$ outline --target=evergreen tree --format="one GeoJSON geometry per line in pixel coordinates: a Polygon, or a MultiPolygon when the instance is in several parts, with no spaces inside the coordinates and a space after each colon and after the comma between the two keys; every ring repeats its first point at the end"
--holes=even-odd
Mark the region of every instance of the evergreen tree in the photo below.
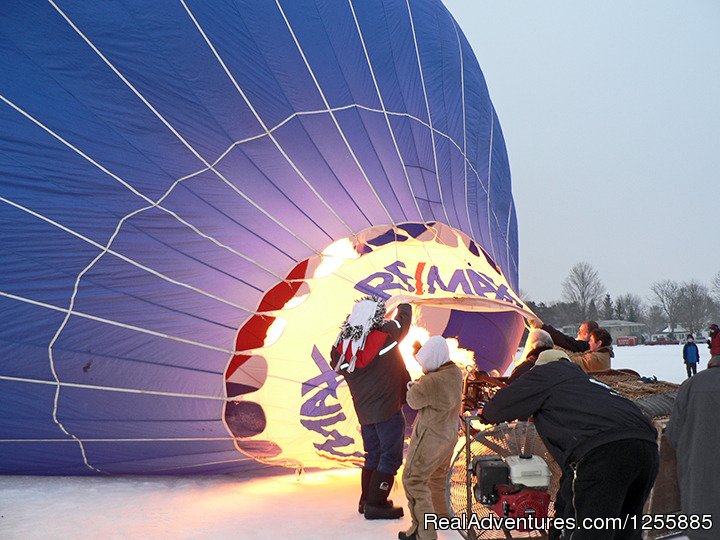
{"type": "Polygon", "coordinates": [[[609,320],[613,319],[614,310],[612,301],[609,293],[606,293],[603,302],[601,312],[602,319],[609,320]]]}

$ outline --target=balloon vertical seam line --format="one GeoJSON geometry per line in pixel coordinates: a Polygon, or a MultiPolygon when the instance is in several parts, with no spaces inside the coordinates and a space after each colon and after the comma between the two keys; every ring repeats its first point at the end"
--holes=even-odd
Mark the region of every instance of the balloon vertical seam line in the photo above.
{"type": "Polygon", "coordinates": [[[425,218],[423,216],[412,186],[404,159],[403,158],[396,139],[380,89],[369,56],[362,31],[351,0],[348,1],[363,49],[378,97],[389,131],[392,140],[407,182],[411,197],[415,204],[420,220],[424,222],[425,218]]]}
{"type": "Polygon", "coordinates": [[[263,208],[241,191],[210,164],[155,108],[132,84],[104,55],[60,8],[53,0],[47,0],[73,29],[103,61],[120,79],[155,115],[188,150],[229,187],[259,211],[312,251],[315,251],[313,247],[304,240],[295,234],[285,225],[272,216],[263,208]]]}
{"type": "MultiPolygon", "coordinates": [[[[494,245],[492,231],[492,226],[490,222],[491,209],[491,185],[492,163],[492,156],[494,137],[494,116],[495,116],[493,107],[491,105],[490,110],[491,121],[489,146],[488,155],[488,167],[487,190],[487,208],[489,237],[491,249],[493,255],[493,259],[496,259],[496,255],[494,245]]],[[[497,216],[494,216],[498,225],[499,223],[497,216]]]]}
{"type": "Polygon", "coordinates": [[[463,144],[464,170],[465,192],[465,205],[471,236],[475,239],[475,235],[470,215],[469,204],[469,188],[467,166],[467,135],[466,114],[465,91],[464,68],[463,50],[456,22],[452,19],[453,27],[455,32],[458,45],[460,63],[461,97],[463,116],[463,144]]]}
{"type": "MultiPolygon", "coordinates": [[[[279,143],[270,131],[243,91],[234,77],[205,32],[189,8],[184,0],[179,0],[225,72],[253,114],[263,130],[283,156],[288,163],[313,193],[332,214],[344,225],[351,235],[354,235],[354,231],[337,213],[310,183],[279,143]]],[[[316,252],[314,248],[292,232],[279,222],[276,222],[291,234],[313,251],[316,252]]],[[[269,217],[274,220],[269,214],[265,214],[269,217]]],[[[220,176],[220,173],[213,171],[220,176]]]]}
{"type": "Polygon", "coordinates": [[[414,24],[413,16],[409,1],[410,0],[406,0],[406,2],[415,49],[422,88],[428,116],[428,122],[430,126],[431,139],[433,150],[433,154],[436,177],[439,191],[440,203],[443,209],[445,215],[446,223],[451,226],[451,223],[445,207],[438,167],[437,154],[434,132],[432,124],[432,118],[429,105],[419,50],[414,24]]]}
{"type": "Polygon", "coordinates": [[[508,267],[510,267],[511,258],[510,257],[510,247],[509,243],[510,235],[510,229],[512,212],[513,206],[513,201],[511,197],[510,204],[508,210],[507,224],[506,229],[506,259],[508,263],[508,267]]]}
{"type": "MultiPolygon", "coordinates": [[[[344,132],[340,126],[338,121],[334,113],[330,111],[331,107],[328,101],[302,48],[279,1],[275,0],[276,5],[299,52],[323,102],[330,112],[329,113],[347,149],[350,153],[355,163],[371,191],[373,193],[381,207],[394,227],[396,227],[394,219],[382,201],[379,195],[373,186],[364,169],[360,163],[355,153],[350,145],[344,132]]],[[[391,185],[391,190],[397,199],[391,185]]]]}

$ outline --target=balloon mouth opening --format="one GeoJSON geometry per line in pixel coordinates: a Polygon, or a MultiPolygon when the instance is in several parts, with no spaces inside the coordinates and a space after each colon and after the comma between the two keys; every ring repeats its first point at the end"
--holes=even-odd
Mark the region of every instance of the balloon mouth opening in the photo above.
{"type": "MultiPolygon", "coordinates": [[[[462,325],[463,314],[472,313],[479,315],[493,312],[524,315],[525,306],[513,293],[496,263],[476,242],[463,233],[442,224],[411,223],[396,227],[373,227],[356,235],[333,242],[320,253],[297,264],[283,280],[264,294],[255,314],[242,325],[237,334],[236,346],[225,373],[226,402],[223,418],[227,429],[234,439],[236,448],[244,454],[269,465],[308,466],[304,459],[295,459],[293,449],[281,441],[287,435],[274,428],[276,414],[283,414],[287,423],[294,415],[301,421],[291,429],[300,430],[328,420],[329,411],[336,411],[345,382],[329,368],[329,350],[353,301],[369,293],[388,298],[389,314],[401,300],[415,305],[414,323],[408,336],[399,345],[405,363],[414,379],[423,373],[414,357],[413,343],[418,340],[422,344],[432,335],[442,335],[447,339],[452,360],[463,366],[477,366],[476,350],[466,344],[469,328],[462,325]],[[319,421],[314,407],[328,413],[319,421]],[[307,396],[320,396],[312,403],[307,396]],[[287,345],[295,339],[295,347],[287,345]]],[[[362,453],[349,452],[332,455],[333,465],[361,463],[362,453]]],[[[342,413],[349,421],[356,417],[350,403],[343,403],[342,413]]],[[[325,445],[314,444],[318,454],[328,458],[325,445]]],[[[342,438],[357,436],[347,426],[342,438]]],[[[316,432],[325,433],[331,428],[317,427],[316,432]]]]}

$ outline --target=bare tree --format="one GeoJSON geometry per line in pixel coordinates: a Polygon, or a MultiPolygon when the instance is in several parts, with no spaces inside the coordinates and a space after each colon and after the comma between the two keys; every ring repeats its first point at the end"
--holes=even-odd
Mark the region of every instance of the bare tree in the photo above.
{"type": "Polygon", "coordinates": [[[645,310],[645,306],[643,300],[637,295],[631,293],[627,293],[617,297],[615,304],[616,313],[619,319],[629,321],[640,322],[644,320],[645,310]]]}
{"type": "Polygon", "coordinates": [[[677,282],[670,280],[662,280],[652,284],[650,288],[655,297],[667,318],[668,323],[670,327],[670,331],[672,334],[679,320],[682,307],[682,299],[683,295],[681,286],[677,282]]]}
{"type": "Polygon", "coordinates": [[[714,307],[709,291],[708,287],[694,280],[682,284],[681,290],[681,304],[680,317],[679,321],[693,334],[702,330],[710,318],[714,307]]]}
{"type": "Polygon", "coordinates": [[[642,322],[646,324],[651,334],[663,329],[666,324],[666,316],[661,306],[657,305],[652,305],[643,313],[642,322]]]}
{"type": "Polygon", "coordinates": [[[719,303],[720,301],[720,271],[718,271],[714,277],[711,283],[711,289],[719,303]]]}
{"type": "Polygon", "coordinates": [[[563,282],[563,299],[570,303],[575,303],[579,306],[583,319],[587,319],[590,309],[590,304],[597,305],[600,301],[605,292],[605,288],[599,278],[597,271],[589,264],[585,262],[581,262],[574,265],[571,269],[568,276],[563,282]]]}

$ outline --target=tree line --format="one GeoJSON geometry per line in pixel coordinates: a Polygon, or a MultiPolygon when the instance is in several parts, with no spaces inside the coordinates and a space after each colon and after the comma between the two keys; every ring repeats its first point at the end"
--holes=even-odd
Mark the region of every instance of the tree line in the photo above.
{"type": "Polygon", "coordinates": [[[646,324],[650,333],[656,333],[668,326],[673,333],[679,325],[693,333],[697,333],[707,328],[709,322],[720,322],[720,271],[715,275],[710,284],[704,284],[694,279],[682,282],[666,279],[651,283],[649,297],[645,299],[634,293],[625,293],[613,298],[603,285],[598,273],[591,265],[584,261],[574,265],[562,283],[562,300],[549,303],[526,300],[526,304],[545,322],[554,326],[563,326],[585,320],[603,320],[618,319],[646,324]]]}

